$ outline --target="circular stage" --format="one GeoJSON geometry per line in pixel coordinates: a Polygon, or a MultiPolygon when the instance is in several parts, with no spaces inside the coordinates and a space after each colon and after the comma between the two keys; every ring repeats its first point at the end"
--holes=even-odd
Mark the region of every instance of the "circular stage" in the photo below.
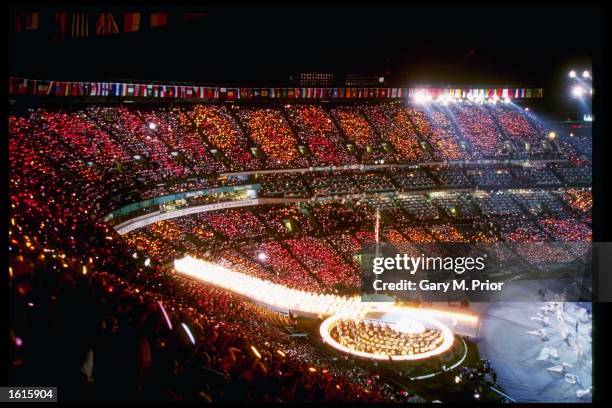
{"type": "Polygon", "coordinates": [[[364,317],[360,318],[343,314],[336,314],[323,321],[319,330],[324,342],[337,350],[359,357],[378,360],[408,361],[425,359],[442,354],[451,348],[454,342],[454,336],[449,328],[437,320],[423,313],[403,311],[401,317],[367,313],[364,317]]]}

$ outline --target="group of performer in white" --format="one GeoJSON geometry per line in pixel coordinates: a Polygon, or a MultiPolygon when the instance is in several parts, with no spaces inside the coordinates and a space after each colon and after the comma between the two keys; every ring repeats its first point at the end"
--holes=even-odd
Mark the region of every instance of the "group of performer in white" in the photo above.
{"type": "MultiPolygon", "coordinates": [[[[540,322],[543,327],[541,329],[528,331],[525,333],[539,337],[544,342],[548,341],[554,332],[558,333],[563,341],[571,348],[576,356],[578,361],[581,361],[584,351],[579,338],[579,329],[581,325],[590,323],[591,319],[590,315],[587,310],[580,307],[575,317],[575,324],[573,336],[567,321],[566,302],[558,301],[552,302],[545,302],[544,306],[539,307],[535,316],[531,317],[531,320],[540,322]]],[[[569,384],[578,384],[578,376],[567,371],[574,366],[566,362],[562,362],[546,368],[549,372],[564,375],[565,381],[569,384]]],[[[541,351],[537,359],[539,361],[553,361],[559,359],[559,353],[556,347],[549,346],[544,346],[541,351]]],[[[592,386],[585,389],[576,389],[576,395],[579,399],[588,394],[592,391],[592,386]]],[[[591,336],[589,332],[587,341],[591,342],[591,336]]]]}

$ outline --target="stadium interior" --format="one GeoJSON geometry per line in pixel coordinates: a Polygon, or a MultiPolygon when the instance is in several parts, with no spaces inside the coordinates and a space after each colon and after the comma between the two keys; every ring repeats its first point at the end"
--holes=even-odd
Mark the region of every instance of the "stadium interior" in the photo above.
{"type": "MultiPolygon", "coordinates": [[[[362,314],[356,319],[345,317],[327,325],[334,348],[322,339],[319,328],[328,316],[318,312],[308,316],[268,305],[265,293],[259,301],[176,271],[175,261],[189,256],[240,274],[241,278],[280,285],[274,289],[309,292],[316,299],[332,299],[328,311],[360,295],[359,249],[366,243],[401,243],[592,242],[591,135],[543,119],[518,100],[426,102],[397,98],[390,100],[254,100],[190,103],[81,103],[72,105],[15,110],[9,117],[10,194],[9,251],[11,362],[14,382],[48,379],[52,371],[64,394],[73,399],[119,400],[377,402],[538,400],[540,388],[496,356],[485,312],[465,304],[420,304],[400,305],[468,316],[466,323],[445,316],[393,325],[362,314]],[[415,355],[440,349],[429,358],[412,361],[394,361],[385,355],[415,355]],[[339,348],[383,355],[383,359],[362,358],[339,348]]],[[[544,248],[519,254],[527,268],[554,255],[544,248]]],[[[575,402],[576,393],[560,375],[559,390],[545,397],[575,402]]],[[[579,358],[583,374],[591,369],[588,349],[579,358]]],[[[577,380],[580,390],[591,387],[590,377],[580,374],[577,380]]],[[[539,343],[522,325],[519,334],[539,343]]],[[[591,337],[587,322],[580,336],[591,337]]]]}

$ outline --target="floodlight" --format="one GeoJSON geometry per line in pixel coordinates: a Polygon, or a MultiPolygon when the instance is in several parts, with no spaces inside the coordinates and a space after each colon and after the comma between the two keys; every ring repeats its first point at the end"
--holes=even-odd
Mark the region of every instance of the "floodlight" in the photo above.
{"type": "Polygon", "coordinates": [[[579,98],[584,94],[584,90],[581,86],[577,85],[572,90],[572,95],[577,98],[579,98]]]}
{"type": "Polygon", "coordinates": [[[421,104],[425,103],[427,99],[425,94],[421,91],[417,92],[416,92],[414,96],[414,102],[418,104],[421,104]]]}

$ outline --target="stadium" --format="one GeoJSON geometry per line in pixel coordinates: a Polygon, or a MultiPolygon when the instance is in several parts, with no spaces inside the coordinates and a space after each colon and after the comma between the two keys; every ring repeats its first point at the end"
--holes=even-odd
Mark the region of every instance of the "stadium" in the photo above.
{"type": "Polygon", "coordinates": [[[440,244],[527,244],[511,254],[522,273],[572,253],[573,245],[592,243],[592,122],[539,113],[538,106],[547,100],[547,89],[497,85],[391,86],[386,84],[318,85],[239,86],[193,82],[55,80],[12,75],[9,79],[9,95],[14,101],[8,116],[9,172],[9,271],[11,385],[58,385],[61,400],[98,400],[296,402],[590,402],[592,398],[592,305],[547,286],[530,302],[405,301],[386,294],[363,298],[361,270],[364,246],[440,244]]]}

